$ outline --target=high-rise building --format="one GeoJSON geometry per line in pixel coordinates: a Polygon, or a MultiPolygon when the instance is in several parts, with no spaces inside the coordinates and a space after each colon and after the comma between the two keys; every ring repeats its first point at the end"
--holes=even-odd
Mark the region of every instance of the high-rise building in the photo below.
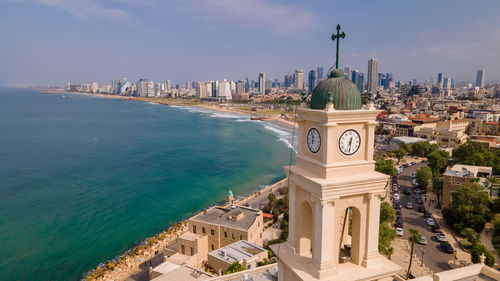
{"type": "Polygon", "coordinates": [[[211,82],[212,84],[212,88],[211,86],[212,91],[212,95],[210,96],[214,97],[217,97],[218,83],[218,81],[213,81],[211,82]]]}
{"type": "Polygon", "coordinates": [[[266,88],[265,81],[266,83],[265,74],[264,72],[261,73],[259,73],[258,84],[259,82],[259,92],[263,94],[265,93],[266,88]]]}
{"type": "Polygon", "coordinates": [[[167,91],[171,89],[171,80],[166,80],[166,89],[167,91]]]}
{"type": "Polygon", "coordinates": [[[370,92],[374,92],[377,90],[378,86],[378,75],[377,77],[378,69],[378,62],[375,58],[371,58],[368,62],[368,68],[367,87],[367,91],[370,92]]]}
{"type": "Polygon", "coordinates": [[[437,80],[437,84],[438,88],[443,88],[443,73],[438,73],[437,80]]]}
{"type": "Polygon", "coordinates": [[[378,87],[384,86],[383,85],[383,83],[385,78],[385,74],[381,73],[378,73],[378,84],[377,82],[378,87]]]}
{"type": "Polygon", "coordinates": [[[232,97],[230,87],[230,83],[225,78],[224,80],[218,81],[217,96],[219,98],[223,100],[231,100],[232,97]]]}
{"type": "Polygon", "coordinates": [[[318,83],[325,78],[324,75],[324,68],[322,67],[317,67],[317,83],[318,83]]]}
{"type": "Polygon", "coordinates": [[[364,74],[359,72],[360,71],[356,69],[351,72],[351,80],[357,87],[358,89],[362,94],[363,90],[364,78],[364,74]]]}
{"type": "Polygon", "coordinates": [[[350,76],[351,71],[351,67],[348,65],[347,64],[344,68],[344,78],[348,79],[352,78],[350,76]]]}
{"type": "Polygon", "coordinates": [[[186,81],[186,89],[191,89],[191,82],[190,81],[186,81]]]}
{"type": "Polygon", "coordinates": [[[245,81],[241,80],[238,80],[238,82],[236,82],[236,93],[243,93],[247,92],[246,89],[246,85],[245,81]]]}
{"type": "Polygon", "coordinates": [[[449,78],[444,78],[443,83],[443,88],[446,89],[451,89],[452,87],[452,78],[447,77],[449,78]]]}
{"type": "Polygon", "coordinates": [[[391,73],[386,73],[385,78],[385,84],[383,85],[385,89],[391,88],[391,83],[392,85],[394,81],[393,80],[393,74],[391,73]]]}
{"type": "Polygon", "coordinates": [[[206,86],[205,82],[197,82],[196,85],[196,97],[200,99],[206,98],[207,89],[206,86]]]}
{"type": "Polygon", "coordinates": [[[483,88],[484,88],[485,74],[485,69],[482,69],[477,71],[476,82],[476,87],[483,88]]]}
{"type": "Polygon", "coordinates": [[[295,71],[295,88],[298,89],[303,89],[303,71],[302,69],[298,69],[296,70],[295,71]]]}
{"type": "Polygon", "coordinates": [[[309,73],[308,80],[308,91],[311,93],[316,85],[316,72],[315,70],[311,70],[309,73]]]}
{"type": "Polygon", "coordinates": [[[149,81],[146,79],[140,79],[138,83],[137,84],[137,92],[138,96],[149,97],[154,97],[155,93],[155,89],[154,82],[150,81],[149,81]]]}
{"type": "Polygon", "coordinates": [[[99,88],[98,89],[98,85],[97,82],[92,82],[91,85],[91,91],[95,93],[97,92],[99,88]]]}

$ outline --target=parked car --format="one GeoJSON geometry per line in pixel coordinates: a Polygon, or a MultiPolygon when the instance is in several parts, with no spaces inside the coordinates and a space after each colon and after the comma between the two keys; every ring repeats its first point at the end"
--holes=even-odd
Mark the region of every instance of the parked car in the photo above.
{"type": "Polygon", "coordinates": [[[413,197],[416,199],[421,198],[421,195],[416,193],[415,193],[413,197]]]}
{"type": "Polygon", "coordinates": [[[425,159],[420,162],[422,163],[427,163],[427,160],[425,159]]]}
{"type": "Polygon", "coordinates": [[[402,220],[403,218],[402,214],[400,213],[401,214],[396,214],[396,219],[398,220],[402,220]]]}
{"type": "Polygon", "coordinates": [[[441,229],[440,229],[439,225],[435,224],[436,225],[432,226],[432,231],[435,233],[441,233],[441,229]]]}
{"type": "Polygon", "coordinates": [[[413,209],[413,204],[411,202],[407,202],[406,207],[406,208],[411,209],[413,209]]]}
{"type": "Polygon", "coordinates": [[[425,213],[425,208],[422,206],[418,206],[417,211],[421,213],[425,213]]]}
{"type": "Polygon", "coordinates": [[[395,209],[398,210],[396,209],[401,209],[401,205],[399,201],[395,202],[395,209]]]}
{"type": "Polygon", "coordinates": [[[442,242],[441,244],[440,242],[440,247],[445,253],[452,254],[454,251],[453,247],[447,242],[442,242]]]}
{"type": "Polygon", "coordinates": [[[403,226],[403,220],[402,219],[400,220],[396,220],[396,227],[398,227],[402,228],[403,226]]]}
{"type": "Polygon", "coordinates": [[[399,199],[399,194],[398,193],[394,193],[393,195],[393,199],[396,201],[399,201],[400,197],[399,199]]]}
{"type": "Polygon", "coordinates": [[[422,204],[423,202],[421,198],[420,197],[418,198],[414,201],[418,204],[422,204]]]}
{"type": "Polygon", "coordinates": [[[425,236],[421,235],[420,237],[420,241],[418,241],[416,242],[423,245],[427,245],[428,242],[425,236]]]}
{"type": "Polygon", "coordinates": [[[399,236],[403,236],[403,229],[400,227],[396,227],[396,234],[399,236]]]}
{"type": "Polygon", "coordinates": [[[414,193],[417,194],[422,194],[423,192],[423,190],[421,189],[415,189],[414,193]]]}
{"type": "Polygon", "coordinates": [[[396,209],[396,215],[401,215],[402,213],[401,209],[396,209]]]}
{"type": "Polygon", "coordinates": [[[424,218],[428,219],[426,218],[432,218],[432,214],[427,212],[427,213],[424,214],[424,218]]]}
{"type": "Polygon", "coordinates": [[[430,218],[426,218],[426,221],[427,225],[432,226],[435,224],[435,223],[432,217],[428,217],[430,218]]]}
{"type": "Polygon", "coordinates": [[[436,233],[436,237],[439,242],[447,242],[447,240],[446,236],[442,233],[436,233]]]}

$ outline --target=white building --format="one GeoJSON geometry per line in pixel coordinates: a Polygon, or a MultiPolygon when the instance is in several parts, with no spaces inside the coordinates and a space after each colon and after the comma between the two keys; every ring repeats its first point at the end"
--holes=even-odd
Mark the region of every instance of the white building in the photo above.
{"type": "Polygon", "coordinates": [[[232,96],[231,93],[230,82],[225,79],[218,82],[217,95],[218,98],[222,100],[231,100],[232,96]]]}

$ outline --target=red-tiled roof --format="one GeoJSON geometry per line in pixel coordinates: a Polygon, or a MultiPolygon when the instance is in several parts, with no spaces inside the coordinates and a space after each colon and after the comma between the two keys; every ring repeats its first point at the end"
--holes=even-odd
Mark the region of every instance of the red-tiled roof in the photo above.
{"type": "Polygon", "coordinates": [[[274,218],[274,215],[266,213],[263,212],[263,217],[266,218],[270,218],[270,219],[274,218]]]}
{"type": "Polygon", "coordinates": [[[496,121],[490,121],[485,123],[487,125],[496,125],[499,123],[496,121]]]}

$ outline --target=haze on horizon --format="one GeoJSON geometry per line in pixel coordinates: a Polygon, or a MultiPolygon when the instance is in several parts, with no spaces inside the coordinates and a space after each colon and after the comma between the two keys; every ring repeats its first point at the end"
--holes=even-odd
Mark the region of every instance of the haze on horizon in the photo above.
{"type": "Polygon", "coordinates": [[[69,79],[76,83],[95,81],[100,83],[124,75],[134,82],[139,78],[147,78],[156,81],[170,80],[174,82],[212,80],[225,78],[235,80],[246,78],[255,79],[259,72],[266,72],[266,77],[281,80],[285,75],[300,67],[306,72],[319,66],[328,68],[334,64],[334,44],[330,38],[338,22],[346,33],[346,39],[341,41],[340,66],[347,65],[366,73],[368,58],[375,57],[379,62],[379,72],[392,72],[395,80],[435,78],[438,71],[458,81],[474,81],[477,69],[486,69],[486,80],[500,80],[500,1],[491,0],[477,1],[458,0],[386,1],[334,1],[330,0],[310,1],[284,0],[175,0],[169,1],[149,0],[0,0],[0,62],[0,86],[65,85],[69,79]]]}

